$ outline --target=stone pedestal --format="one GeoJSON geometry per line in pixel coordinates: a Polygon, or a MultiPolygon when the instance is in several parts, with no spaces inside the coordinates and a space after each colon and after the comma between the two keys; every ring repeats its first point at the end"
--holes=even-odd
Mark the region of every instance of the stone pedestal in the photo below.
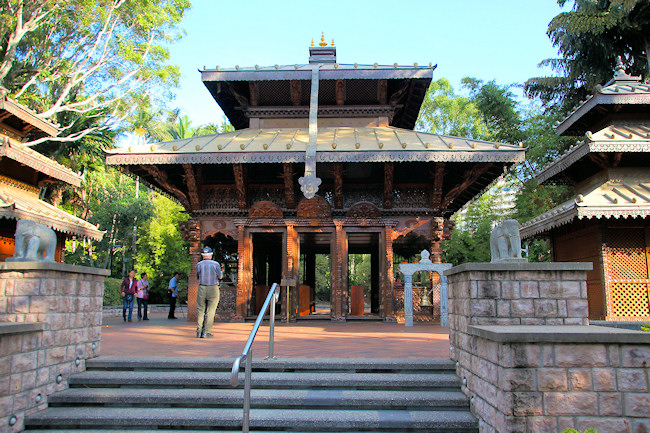
{"type": "Polygon", "coordinates": [[[591,263],[489,263],[459,265],[445,272],[449,285],[450,357],[457,362],[457,373],[462,381],[462,390],[470,399],[471,410],[479,419],[481,433],[531,432],[542,433],[557,433],[569,427],[582,431],[590,427],[605,432],[650,432],[650,402],[649,383],[650,334],[642,332],[587,326],[586,270],[591,269],[591,263]]]}
{"type": "Polygon", "coordinates": [[[10,432],[22,431],[24,417],[47,406],[47,397],[53,392],[67,388],[67,380],[70,374],[85,371],[85,360],[99,355],[104,284],[104,278],[109,274],[108,270],[68,265],[51,262],[0,262],[0,426],[10,432]]]}

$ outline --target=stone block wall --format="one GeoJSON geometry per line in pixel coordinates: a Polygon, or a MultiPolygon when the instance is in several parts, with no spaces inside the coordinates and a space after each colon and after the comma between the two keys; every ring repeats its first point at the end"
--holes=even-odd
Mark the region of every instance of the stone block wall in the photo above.
{"type": "Polygon", "coordinates": [[[104,281],[107,271],[98,269],[67,265],[58,263],[5,262],[0,264],[0,432],[22,432],[24,417],[47,406],[47,395],[67,387],[67,378],[73,373],[85,370],[85,360],[99,355],[104,281]]]}
{"type": "Polygon", "coordinates": [[[480,432],[557,433],[568,427],[579,429],[596,428],[600,432],[650,432],[650,372],[650,334],[621,329],[587,326],[586,271],[591,264],[571,263],[548,263],[544,264],[468,264],[453,268],[445,273],[449,280],[450,357],[457,362],[457,372],[462,380],[464,393],[470,398],[472,411],[480,419],[480,432]]]}

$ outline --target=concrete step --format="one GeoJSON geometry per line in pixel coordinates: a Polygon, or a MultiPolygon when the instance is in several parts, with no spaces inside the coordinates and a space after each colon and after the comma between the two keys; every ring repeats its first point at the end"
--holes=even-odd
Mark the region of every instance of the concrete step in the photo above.
{"type": "MultiPolygon", "coordinates": [[[[257,372],[274,371],[278,372],[315,371],[390,372],[397,372],[406,373],[413,372],[417,373],[454,372],[456,367],[451,360],[441,359],[318,359],[302,358],[279,358],[275,360],[266,360],[260,357],[253,360],[253,371],[257,372]]],[[[152,370],[156,371],[165,370],[218,371],[230,371],[234,360],[225,358],[183,358],[179,357],[159,358],[151,358],[133,357],[129,358],[117,357],[100,357],[86,361],[86,370],[138,370],[143,371],[152,370]]]]}
{"type": "MultiPolygon", "coordinates": [[[[340,431],[345,430],[387,432],[400,431],[423,431],[443,433],[478,432],[476,420],[468,411],[356,410],[252,409],[250,415],[251,428],[266,431],[277,431],[282,429],[312,431],[340,431]]],[[[25,424],[27,429],[36,429],[46,427],[71,430],[79,428],[90,429],[95,428],[144,429],[159,429],[208,428],[214,430],[234,430],[241,426],[242,409],[184,408],[128,408],[97,407],[61,408],[54,407],[25,419],[25,424]]]]}
{"type": "MultiPolygon", "coordinates": [[[[460,382],[457,376],[451,373],[430,374],[420,373],[357,373],[335,372],[257,372],[253,369],[252,388],[308,389],[342,388],[367,389],[448,390],[458,389],[460,382]]],[[[231,388],[230,381],[232,375],[228,372],[181,371],[87,371],[69,377],[69,387],[147,387],[210,388],[231,388]]],[[[244,374],[239,374],[239,386],[243,386],[244,374]]]]}
{"type": "MultiPolygon", "coordinates": [[[[397,409],[442,410],[467,410],[468,400],[461,391],[429,391],[341,390],[251,389],[251,408],[315,408],[397,409]]],[[[72,388],[54,394],[48,398],[50,407],[71,406],[183,407],[197,408],[202,407],[243,408],[243,389],[146,389],[124,388],[72,388]]]]}

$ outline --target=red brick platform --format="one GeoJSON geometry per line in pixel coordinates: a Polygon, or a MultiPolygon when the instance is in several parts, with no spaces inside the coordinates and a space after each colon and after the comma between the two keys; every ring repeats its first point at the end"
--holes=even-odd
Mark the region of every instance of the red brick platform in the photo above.
{"type": "MultiPolygon", "coordinates": [[[[396,323],[357,321],[342,323],[326,321],[303,321],[289,324],[275,323],[275,356],[285,358],[307,357],[312,358],[449,358],[449,347],[448,328],[429,323],[417,323],[411,329],[396,323]]],[[[153,313],[149,321],[124,323],[121,317],[104,319],[101,331],[101,356],[131,356],[154,357],[158,356],[217,357],[233,358],[239,355],[253,326],[253,322],[239,323],[215,323],[213,329],[214,339],[195,339],[195,322],[188,322],[182,317],[177,320],[168,320],[165,313],[153,313]]],[[[264,322],[260,328],[253,347],[255,358],[268,356],[268,322],[264,322]]]]}

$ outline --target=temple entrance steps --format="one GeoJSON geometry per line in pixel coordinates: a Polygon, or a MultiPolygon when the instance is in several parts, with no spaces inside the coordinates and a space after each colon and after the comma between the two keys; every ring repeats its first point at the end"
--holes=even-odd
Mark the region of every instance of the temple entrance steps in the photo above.
{"type": "MultiPolygon", "coordinates": [[[[462,394],[453,363],[448,360],[399,359],[290,359],[264,360],[260,358],[253,361],[251,404],[251,431],[332,432],[350,431],[478,433],[478,420],[470,413],[468,399],[462,394]]],[[[230,382],[232,360],[201,358],[96,358],[86,362],[87,371],[69,377],[70,388],[49,396],[49,408],[25,419],[26,432],[53,432],[150,431],[161,433],[165,431],[241,431],[244,373],[240,373],[240,386],[232,389],[230,382]]]]}

